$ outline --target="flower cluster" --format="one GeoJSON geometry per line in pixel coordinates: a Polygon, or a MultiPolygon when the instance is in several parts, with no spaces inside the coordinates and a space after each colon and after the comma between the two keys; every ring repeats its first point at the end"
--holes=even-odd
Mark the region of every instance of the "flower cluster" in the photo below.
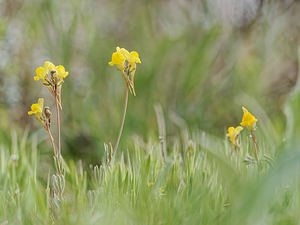
{"type": "MultiPolygon", "coordinates": [[[[58,161],[60,161],[60,126],[59,105],[61,109],[61,88],[65,78],[70,74],[64,70],[66,69],[62,65],[56,66],[52,63],[48,61],[46,61],[43,66],[36,68],[36,76],[34,76],[34,80],[41,80],[43,85],[46,86],[55,99],[56,107],[57,122],[58,132],[58,161]]],[[[39,98],[37,103],[31,105],[31,111],[28,112],[28,116],[29,115],[35,114],[36,118],[40,121],[43,127],[45,128],[49,135],[55,157],[56,157],[56,153],[55,149],[54,140],[51,134],[50,127],[51,119],[50,121],[51,113],[49,107],[44,107],[44,98],[39,98]]]]}
{"type": "MultiPolygon", "coordinates": [[[[61,90],[64,80],[69,74],[62,65],[55,66],[52,62],[46,61],[43,66],[36,68],[36,76],[34,76],[34,80],[41,81],[44,86],[46,86],[54,98],[55,99],[57,122],[58,144],[58,156],[57,160],[60,162],[61,153],[60,128],[60,109],[62,109],[61,98],[61,90]]],[[[141,62],[139,54],[135,51],[128,52],[125,48],[121,48],[117,47],[115,52],[112,54],[112,58],[108,65],[112,66],[116,65],[121,72],[125,80],[126,84],[126,93],[124,110],[123,117],[119,134],[118,138],[116,142],[112,156],[117,150],[120,139],[122,132],[125,119],[126,112],[128,100],[128,94],[129,90],[135,97],[134,81],[134,77],[136,69],[136,64],[141,62]]],[[[53,148],[54,154],[56,156],[54,140],[51,134],[50,127],[50,122],[51,113],[49,107],[44,107],[44,98],[39,98],[38,103],[32,104],[31,109],[28,113],[30,115],[35,114],[36,118],[40,121],[42,125],[47,131],[53,148]]]]}
{"type": "Polygon", "coordinates": [[[135,96],[134,81],[134,76],[136,69],[136,64],[141,62],[139,55],[136,51],[132,51],[130,52],[123,48],[116,47],[116,53],[115,51],[112,55],[112,59],[109,63],[110,67],[116,65],[119,70],[121,71],[126,83],[130,90],[133,95],[135,96]]]}
{"type": "Polygon", "coordinates": [[[43,66],[37,68],[36,71],[36,75],[33,80],[41,80],[43,84],[44,85],[48,88],[51,93],[55,98],[58,97],[58,102],[61,108],[61,87],[64,81],[64,77],[65,79],[69,74],[70,73],[66,72],[64,66],[60,65],[56,66],[52,63],[48,61],[46,61],[43,66]]]}
{"type": "Polygon", "coordinates": [[[240,146],[238,140],[240,133],[243,129],[243,127],[246,127],[250,132],[254,143],[255,149],[255,155],[258,160],[257,153],[257,145],[254,133],[255,127],[256,129],[256,124],[258,120],[244,107],[242,107],[243,112],[243,116],[242,121],[240,124],[242,126],[233,127],[229,127],[228,130],[227,136],[228,136],[233,148],[238,148],[239,150],[240,146]]]}
{"type": "Polygon", "coordinates": [[[36,70],[36,75],[34,78],[34,80],[42,80],[43,84],[44,84],[47,86],[55,86],[56,84],[59,86],[61,86],[63,82],[63,79],[67,77],[69,73],[65,71],[65,69],[62,65],[56,66],[50,62],[48,61],[46,61],[43,67],[38,67],[36,70]]]}

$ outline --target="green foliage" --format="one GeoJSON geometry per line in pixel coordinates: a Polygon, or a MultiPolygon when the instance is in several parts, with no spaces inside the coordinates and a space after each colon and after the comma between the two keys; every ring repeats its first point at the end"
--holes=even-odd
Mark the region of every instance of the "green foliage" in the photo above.
{"type": "Polygon", "coordinates": [[[111,165],[107,166],[104,160],[101,165],[90,165],[88,169],[84,169],[82,162],[75,163],[71,161],[65,165],[65,175],[55,175],[51,165],[46,165],[50,158],[42,158],[37,150],[35,137],[28,138],[26,133],[20,140],[13,133],[11,146],[2,146],[0,158],[0,200],[6,204],[1,204],[0,217],[0,222],[4,224],[134,224],[251,224],[259,223],[268,224],[297,224],[300,218],[298,213],[300,208],[299,201],[300,187],[299,165],[300,157],[297,145],[287,145],[275,147],[283,153],[276,157],[271,145],[261,140],[261,146],[259,156],[261,160],[257,164],[253,155],[253,146],[249,146],[249,138],[244,134],[242,138],[242,146],[239,159],[235,151],[231,156],[228,142],[203,133],[193,133],[188,140],[188,147],[183,150],[179,147],[180,139],[173,145],[167,141],[168,155],[162,158],[162,144],[151,140],[147,143],[136,141],[134,146],[119,154],[118,158],[113,160],[111,165]],[[244,161],[248,157],[248,164],[244,161]]]}
{"type": "MultiPolygon", "coordinates": [[[[253,224],[288,225],[299,224],[300,198],[299,150],[300,120],[300,81],[296,82],[298,68],[297,55],[298,34],[292,23],[299,21],[297,7],[284,7],[289,1],[265,1],[259,10],[256,19],[242,27],[226,25],[226,21],[219,21],[209,1],[157,1],[139,1],[30,0],[26,1],[4,1],[0,4],[0,224],[77,224],[184,225],[202,224],[243,225],[253,224]],[[34,72],[46,59],[64,65],[71,74],[64,84],[62,96],[63,107],[62,120],[64,174],[56,174],[46,133],[27,118],[27,112],[34,96],[49,97],[33,80],[34,72]],[[111,165],[107,165],[107,153],[110,147],[104,143],[114,143],[121,120],[124,92],[124,82],[118,71],[106,65],[117,45],[139,51],[142,63],[138,68],[135,78],[136,97],[130,96],[128,113],[119,150],[111,165]],[[245,129],[241,136],[241,150],[239,156],[235,152],[231,155],[230,143],[223,138],[225,129],[240,122],[243,104],[258,118],[256,136],[259,147],[259,163],[255,159],[250,135],[245,129]]],[[[55,138],[55,118],[52,127],[55,138]]]]}
{"type": "Polygon", "coordinates": [[[95,163],[104,156],[103,142],[114,142],[120,125],[125,92],[123,79],[118,70],[107,65],[116,46],[138,51],[142,61],[136,73],[135,80],[136,97],[130,97],[128,113],[125,125],[124,135],[119,146],[124,148],[132,135],[139,134],[145,139],[157,133],[154,105],[160,104],[166,113],[167,134],[173,135],[179,130],[172,115],[182,118],[191,129],[201,129],[222,137],[226,126],[236,124],[240,119],[242,105],[246,104],[249,110],[256,114],[265,115],[275,125],[270,129],[281,134],[285,123],[281,105],[282,100],[290,90],[289,83],[295,80],[284,75],[292,74],[297,56],[296,47],[297,36],[291,24],[297,18],[293,12],[296,7],[285,8],[274,1],[266,2],[259,11],[257,19],[253,23],[243,28],[226,26],[220,21],[209,1],[198,1],[182,4],[178,1],[111,1],[57,0],[6,1],[1,5],[0,40],[0,107],[1,139],[9,141],[9,126],[22,130],[29,125],[32,132],[38,125],[32,122],[26,114],[36,96],[50,98],[47,92],[33,80],[35,69],[47,59],[56,65],[63,64],[70,75],[63,85],[62,101],[64,106],[62,114],[63,155],[86,159],[95,163]]]}

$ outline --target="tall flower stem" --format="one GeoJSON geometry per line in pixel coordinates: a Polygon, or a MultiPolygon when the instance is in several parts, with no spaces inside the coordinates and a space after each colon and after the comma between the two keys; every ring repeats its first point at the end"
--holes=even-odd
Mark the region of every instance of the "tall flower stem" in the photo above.
{"type": "Polygon", "coordinates": [[[55,91],[54,93],[56,109],[57,120],[57,124],[58,140],[58,159],[60,162],[61,152],[61,142],[60,127],[60,115],[58,102],[57,87],[55,84],[55,91]]]}
{"type": "Polygon", "coordinates": [[[251,135],[254,145],[254,151],[257,162],[258,160],[258,152],[257,154],[258,145],[256,140],[255,135],[253,130],[251,130],[251,135]]]}
{"type": "Polygon", "coordinates": [[[126,90],[125,101],[123,115],[120,129],[118,137],[116,143],[114,147],[113,152],[110,159],[109,160],[110,162],[112,157],[113,158],[118,148],[119,144],[123,129],[126,115],[127,108],[128,102],[128,93],[129,85],[127,82],[126,86],[126,90]]]}
{"type": "Polygon", "coordinates": [[[46,124],[46,129],[49,136],[50,141],[53,149],[54,157],[56,157],[56,152],[55,148],[54,139],[53,138],[50,130],[48,124],[46,124]]]}

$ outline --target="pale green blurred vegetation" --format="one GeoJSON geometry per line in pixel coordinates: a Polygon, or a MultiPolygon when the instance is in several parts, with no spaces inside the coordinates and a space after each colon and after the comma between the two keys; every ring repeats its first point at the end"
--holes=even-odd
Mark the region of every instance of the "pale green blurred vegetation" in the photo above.
{"type": "Polygon", "coordinates": [[[299,1],[259,1],[217,0],[213,1],[163,0],[138,1],[130,0],[99,1],[83,0],[15,0],[5,1],[1,0],[0,5],[0,142],[10,144],[12,130],[22,134],[26,128],[33,136],[37,135],[39,142],[45,148],[39,148],[42,153],[47,154],[51,151],[46,135],[36,120],[27,115],[30,105],[40,97],[44,97],[54,113],[54,104],[49,93],[40,83],[33,80],[35,69],[47,60],[64,65],[70,73],[63,86],[63,110],[62,114],[63,155],[98,161],[103,156],[104,150],[103,143],[115,142],[121,119],[125,89],[122,76],[116,69],[107,65],[116,46],[138,51],[142,62],[137,68],[135,82],[137,97],[130,96],[128,112],[121,144],[123,150],[132,145],[135,136],[146,140],[159,137],[154,105],[160,105],[164,112],[169,142],[184,128],[191,130],[203,130],[217,136],[223,137],[227,126],[237,125],[242,117],[241,105],[245,106],[260,119],[257,130],[268,137],[277,137],[271,140],[281,141],[286,125],[286,119],[283,109],[284,104],[297,79],[298,67],[297,58],[300,32],[299,23],[299,1]]]}

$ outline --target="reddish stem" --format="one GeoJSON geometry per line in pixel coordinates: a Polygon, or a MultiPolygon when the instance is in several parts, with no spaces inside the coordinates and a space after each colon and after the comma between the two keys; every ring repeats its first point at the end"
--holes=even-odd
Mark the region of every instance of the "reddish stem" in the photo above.
{"type": "Polygon", "coordinates": [[[46,129],[49,136],[50,140],[53,150],[54,155],[56,158],[56,153],[55,149],[54,140],[51,134],[51,132],[49,128],[48,124],[46,124],[46,129]]]}
{"type": "Polygon", "coordinates": [[[57,87],[55,84],[55,97],[54,95],[55,99],[56,111],[57,118],[57,122],[58,138],[58,160],[60,160],[61,154],[61,142],[60,127],[60,115],[59,110],[57,91],[57,87]]]}
{"type": "Polygon", "coordinates": [[[258,147],[256,146],[258,146],[256,140],[255,135],[253,130],[251,130],[251,135],[254,145],[254,151],[257,162],[258,160],[258,155],[257,151],[258,147]]]}

